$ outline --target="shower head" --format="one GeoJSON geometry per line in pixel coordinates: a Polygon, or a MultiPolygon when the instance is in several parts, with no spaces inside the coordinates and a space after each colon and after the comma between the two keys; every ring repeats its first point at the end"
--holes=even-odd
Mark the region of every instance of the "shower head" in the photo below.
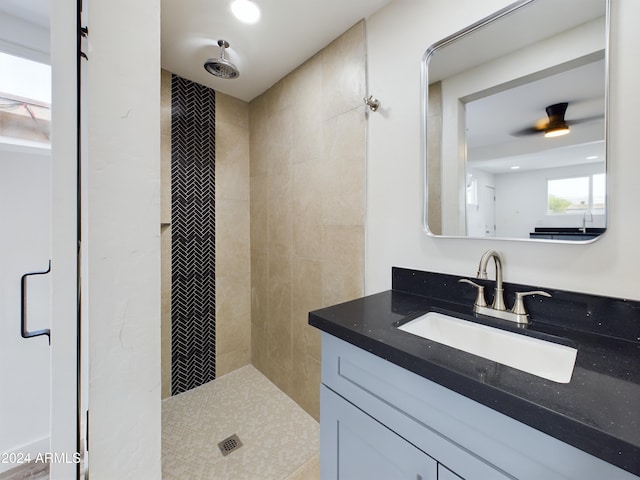
{"type": "Polygon", "coordinates": [[[221,48],[221,50],[219,58],[211,58],[205,61],[204,68],[211,74],[217,77],[227,79],[233,79],[239,76],[238,68],[225,57],[225,49],[229,47],[229,43],[224,40],[219,40],[218,44],[221,48]]]}

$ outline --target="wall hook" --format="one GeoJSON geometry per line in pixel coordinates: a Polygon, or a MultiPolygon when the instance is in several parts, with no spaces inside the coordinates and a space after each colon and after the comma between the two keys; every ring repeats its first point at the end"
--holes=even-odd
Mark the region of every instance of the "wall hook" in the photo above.
{"type": "Polygon", "coordinates": [[[366,97],[362,100],[364,100],[364,104],[368,106],[370,110],[375,112],[378,108],[380,105],[380,101],[377,99],[373,98],[372,94],[368,97],[366,97]]]}

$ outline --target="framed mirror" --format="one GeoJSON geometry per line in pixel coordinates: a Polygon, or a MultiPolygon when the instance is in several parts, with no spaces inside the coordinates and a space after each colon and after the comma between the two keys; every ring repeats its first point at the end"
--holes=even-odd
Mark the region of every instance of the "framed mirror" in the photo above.
{"type": "Polygon", "coordinates": [[[608,0],[523,0],[429,47],[424,56],[422,72],[423,152],[426,159],[425,200],[425,228],[431,236],[489,238],[576,242],[594,241],[606,230],[607,220],[606,116],[607,96],[608,0]]]}

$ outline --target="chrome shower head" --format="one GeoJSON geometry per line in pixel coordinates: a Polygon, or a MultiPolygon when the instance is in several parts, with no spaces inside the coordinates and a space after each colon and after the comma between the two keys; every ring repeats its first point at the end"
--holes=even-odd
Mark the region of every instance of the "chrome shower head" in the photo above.
{"type": "Polygon", "coordinates": [[[211,74],[217,77],[227,79],[233,79],[239,76],[238,68],[226,58],[225,49],[229,47],[229,43],[224,40],[219,40],[218,44],[221,48],[221,50],[219,58],[211,58],[205,61],[204,68],[211,74]]]}

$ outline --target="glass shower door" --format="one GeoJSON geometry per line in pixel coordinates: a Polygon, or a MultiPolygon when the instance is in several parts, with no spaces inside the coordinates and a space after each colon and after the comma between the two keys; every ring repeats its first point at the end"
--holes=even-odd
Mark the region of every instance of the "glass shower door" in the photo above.
{"type": "Polygon", "coordinates": [[[32,465],[25,465],[25,460],[46,460],[51,480],[80,478],[77,452],[82,451],[78,423],[78,278],[77,271],[78,257],[77,212],[78,208],[77,101],[76,0],[56,0],[54,9],[45,2],[0,2],[0,20],[17,28],[0,29],[0,403],[0,477],[9,470],[21,468],[20,478],[29,478],[32,465]]]}
{"type": "Polygon", "coordinates": [[[0,52],[0,69],[3,73],[0,83],[0,222],[2,230],[0,237],[0,426],[0,473],[20,467],[50,451],[50,430],[51,366],[49,332],[51,325],[51,285],[50,264],[52,245],[51,225],[52,171],[50,136],[51,68],[47,65],[0,52]]]}
{"type": "Polygon", "coordinates": [[[2,294],[0,311],[0,472],[18,467],[42,454],[50,451],[50,374],[51,366],[48,330],[51,326],[51,277],[48,273],[51,250],[50,206],[51,202],[51,150],[23,147],[8,148],[7,144],[0,144],[0,216],[4,233],[0,237],[0,287],[2,294]]]}

